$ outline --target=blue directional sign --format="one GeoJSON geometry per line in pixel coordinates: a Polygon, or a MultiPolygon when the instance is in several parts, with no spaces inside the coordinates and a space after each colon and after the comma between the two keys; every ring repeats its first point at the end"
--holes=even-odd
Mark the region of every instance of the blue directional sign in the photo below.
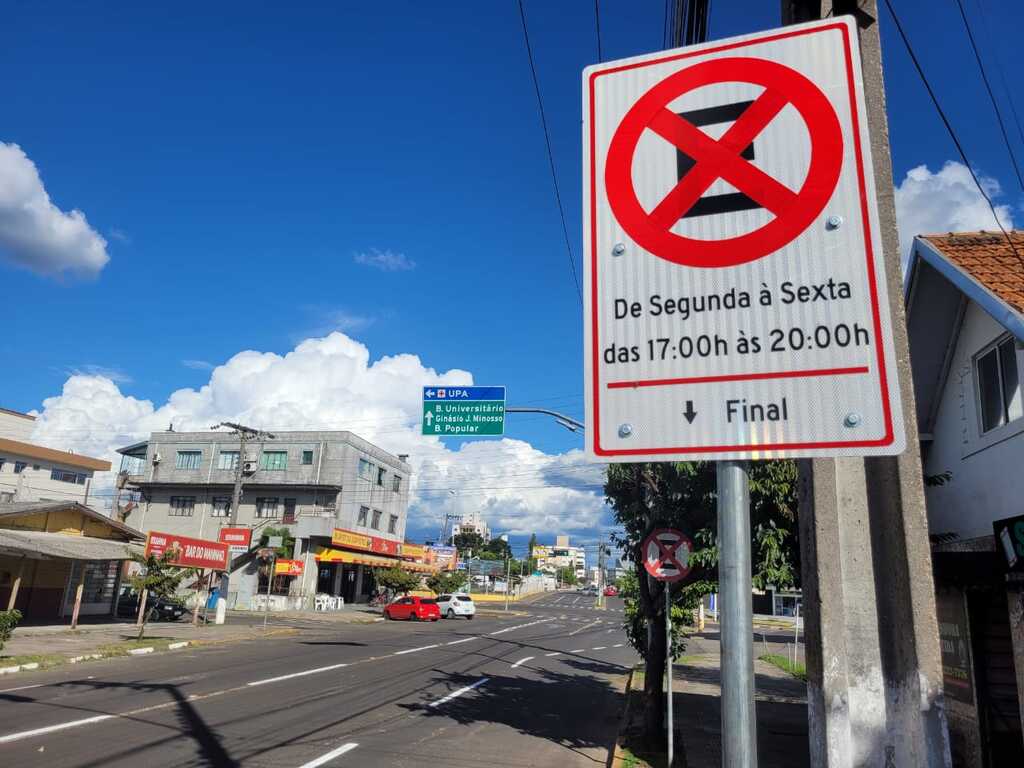
{"type": "Polygon", "coordinates": [[[423,387],[423,412],[422,435],[471,437],[476,436],[503,436],[505,405],[505,386],[448,386],[440,385],[423,387]]]}

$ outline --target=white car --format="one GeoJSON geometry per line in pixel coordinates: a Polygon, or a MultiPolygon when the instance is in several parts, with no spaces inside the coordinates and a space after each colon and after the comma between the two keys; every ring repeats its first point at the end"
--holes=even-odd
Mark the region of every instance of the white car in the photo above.
{"type": "Polygon", "coordinates": [[[469,595],[465,594],[443,594],[438,597],[436,601],[442,616],[447,619],[453,619],[460,616],[463,616],[470,620],[474,618],[476,610],[475,605],[469,595]]]}

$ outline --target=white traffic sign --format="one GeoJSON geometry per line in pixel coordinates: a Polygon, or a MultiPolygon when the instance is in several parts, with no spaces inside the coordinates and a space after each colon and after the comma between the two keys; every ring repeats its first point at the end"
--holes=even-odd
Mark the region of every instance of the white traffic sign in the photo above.
{"type": "Polygon", "coordinates": [[[905,446],[856,31],[848,16],[602,64],[584,71],[584,176],[586,439],[589,456],[607,461],[897,454],[905,446]]]}

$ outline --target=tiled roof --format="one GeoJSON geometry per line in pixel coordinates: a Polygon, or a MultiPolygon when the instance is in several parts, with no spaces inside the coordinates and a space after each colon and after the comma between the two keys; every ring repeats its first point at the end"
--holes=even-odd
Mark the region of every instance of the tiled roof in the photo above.
{"type": "Polygon", "coordinates": [[[1024,313],[1024,231],[1015,230],[1008,233],[1017,254],[1001,232],[975,232],[922,235],[922,239],[926,240],[953,264],[968,274],[977,282],[1019,313],[1024,313]]]}

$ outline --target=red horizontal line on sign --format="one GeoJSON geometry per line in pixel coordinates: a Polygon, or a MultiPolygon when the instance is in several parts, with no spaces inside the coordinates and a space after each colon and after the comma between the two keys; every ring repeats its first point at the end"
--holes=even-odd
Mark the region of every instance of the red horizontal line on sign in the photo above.
{"type": "Polygon", "coordinates": [[[856,366],[856,367],[770,372],[692,377],[611,382],[607,384],[607,389],[616,389],[721,382],[813,377],[859,374],[866,374],[870,369],[866,366],[856,366]]]}

